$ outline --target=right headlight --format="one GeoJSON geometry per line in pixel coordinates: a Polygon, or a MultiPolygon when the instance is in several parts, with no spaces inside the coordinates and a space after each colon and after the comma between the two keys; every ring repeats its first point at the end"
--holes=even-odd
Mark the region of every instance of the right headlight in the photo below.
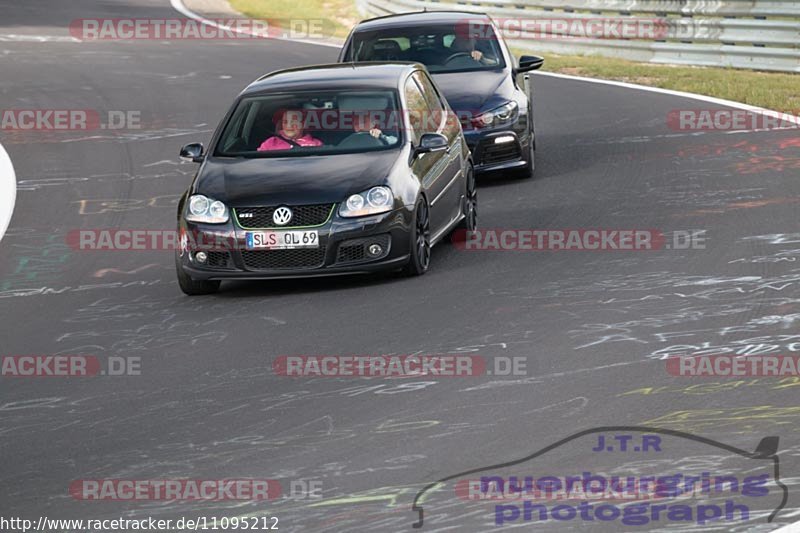
{"type": "Polygon", "coordinates": [[[226,223],[229,219],[229,214],[227,206],[221,201],[214,200],[203,195],[192,195],[189,199],[187,210],[185,217],[186,221],[205,223],[226,223]]]}
{"type": "Polygon", "coordinates": [[[340,206],[339,211],[339,215],[343,217],[356,217],[384,213],[392,210],[394,202],[392,191],[388,187],[382,186],[377,186],[361,193],[351,195],[340,206]]]}
{"type": "Polygon", "coordinates": [[[473,126],[479,129],[489,127],[496,126],[512,120],[516,115],[518,107],[517,103],[513,101],[506,102],[506,104],[485,112],[473,118],[472,121],[473,126]]]}

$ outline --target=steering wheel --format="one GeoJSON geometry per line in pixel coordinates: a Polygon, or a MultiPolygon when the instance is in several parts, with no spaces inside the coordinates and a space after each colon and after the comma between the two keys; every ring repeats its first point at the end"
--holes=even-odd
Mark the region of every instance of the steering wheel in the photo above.
{"type": "Polygon", "coordinates": [[[444,62],[445,65],[453,60],[463,56],[470,57],[472,60],[471,52],[456,52],[448,57],[444,62]]]}
{"type": "Polygon", "coordinates": [[[366,148],[381,147],[385,144],[380,140],[374,137],[368,132],[355,132],[351,134],[338,144],[338,148],[366,148]]]}

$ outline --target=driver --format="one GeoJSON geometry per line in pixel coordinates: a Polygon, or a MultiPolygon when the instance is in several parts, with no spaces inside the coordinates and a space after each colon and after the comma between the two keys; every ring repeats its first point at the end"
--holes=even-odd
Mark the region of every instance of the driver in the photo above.
{"type": "Polygon", "coordinates": [[[391,112],[387,118],[387,110],[391,107],[388,97],[381,95],[369,95],[347,94],[340,97],[338,102],[339,106],[339,111],[348,117],[352,117],[352,125],[353,131],[338,145],[345,147],[369,147],[390,146],[397,143],[398,136],[384,134],[378,123],[388,123],[394,116],[391,112]]]}
{"type": "Polygon", "coordinates": [[[489,57],[483,52],[477,49],[476,43],[474,38],[468,37],[456,36],[451,44],[450,49],[454,54],[459,53],[469,54],[472,59],[476,62],[487,65],[497,64],[496,59],[489,57]]]}
{"type": "Polygon", "coordinates": [[[323,142],[304,132],[303,116],[303,112],[299,110],[281,110],[272,118],[275,125],[281,125],[277,135],[271,136],[262,143],[257,150],[258,151],[288,150],[297,147],[313,147],[322,146],[323,142]]]}
{"type": "Polygon", "coordinates": [[[370,112],[356,112],[353,118],[353,123],[354,133],[350,136],[368,134],[372,137],[378,140],[385,146],[389,146],[395,144],[397,140],[397,137],[384,134],[381,129],[377,127],[375,118],[370,116],[370,112]]]}

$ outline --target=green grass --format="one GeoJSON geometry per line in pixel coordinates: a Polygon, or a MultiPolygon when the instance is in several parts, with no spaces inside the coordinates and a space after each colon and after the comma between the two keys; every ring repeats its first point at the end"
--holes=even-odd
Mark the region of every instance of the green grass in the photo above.
{"type": "MultiPolygon", "coordinates": [[[[607,79],[688,92],[726,99],[789,113],[800,114],[800,74],[761,72],[736,69],[659,65],[593,56],[572,56],[544,55],[545,59],[543,70],[547,71],[586,77],[607,79]]],[[[522,55],[518,49],[515,54],[522,55]]]]}
{"type": "Polygon", "coordinates": [[[252,18],[261,19],[299,20],[324,19],[323,32],[326,37],[345,38],[352,26],[362,19],[357,10],[353,0],[230,0],[231,5],[235,10],[252,18]]]}

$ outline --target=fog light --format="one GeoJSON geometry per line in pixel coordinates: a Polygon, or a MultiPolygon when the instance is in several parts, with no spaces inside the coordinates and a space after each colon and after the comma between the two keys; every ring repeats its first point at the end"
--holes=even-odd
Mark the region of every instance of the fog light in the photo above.
{"type": "Polygon", "coordinates": [[[377,257],[381,255],[383,251],[383,248],[378,244],[370,244],[367,250],[369,256],[373,257],[377,257]]]}
{"type": "Polygon", "coordinates": [[[499,136],[494,139],[494,144],[498,144],[512,142],[516,139],[515,138],[514,136],[507,135],[505,136],[499,136]]]}
{"type": "Polygon", "coordinates": [[[198,252],[195,254],[195,258],[198,263],[205,263],[207,260],[207,254],[204,252],[198,252]]]}

